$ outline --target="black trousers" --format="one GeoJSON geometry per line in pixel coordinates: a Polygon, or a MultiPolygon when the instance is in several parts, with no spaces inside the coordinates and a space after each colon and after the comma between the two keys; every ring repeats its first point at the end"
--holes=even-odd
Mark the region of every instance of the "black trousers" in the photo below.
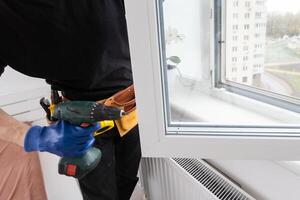
{"type": "Polygon", "coordinates": [[[141,156],[140,141],[138,128],[137,126],[131,130],[131,131],[121,138],[116,128],[114,128],[104,134],[97,137],[94,146],[98,148],[102,151],[102,160],[95,169],[83,178],[79,180],[80,186],[84,199],[85,200],[129,200],[138,180],[137,175],[141,156]]]}

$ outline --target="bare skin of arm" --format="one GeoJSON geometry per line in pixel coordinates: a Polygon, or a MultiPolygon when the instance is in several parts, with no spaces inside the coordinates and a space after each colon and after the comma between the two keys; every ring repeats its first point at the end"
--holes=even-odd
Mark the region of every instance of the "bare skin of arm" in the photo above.
{"type": "Polygon", "coordinates": [[[2,140],[14,143],[23,147],[24,143],[25,136],[30,127],[28,124],[21,122],[18,121],[9,115],[1,109],[0,110],[0,140],[2,140]]]}

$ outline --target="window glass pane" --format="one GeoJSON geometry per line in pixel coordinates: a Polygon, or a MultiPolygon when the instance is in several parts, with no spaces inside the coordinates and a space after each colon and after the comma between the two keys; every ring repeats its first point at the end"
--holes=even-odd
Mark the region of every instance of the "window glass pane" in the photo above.
{"type": "MultiPolygon", "coordinates": [[[[216,47],[213,40],[216,35],[213,29],[214,25],[213,18],[214,14],[212,10],[213,5],[211,0],[190,0],[186,1],[178,0],[159,0],[161,15],[160,20],[161,36],[162,40],[161,44],[165,89],[165,104],[169,127],[181,127],[187,125],[191,127],[245,127],[275,126],[284,127],[298,125],[300,120],[299,113],[284,109],[236,94],[214,86],[214,75],[216,68],[213,55],[216,47]]],[[[227,10],[226,33],[226,67],[225,76],[227,81],[256,87],[258,79],[265,78],[266,42],[267,15],[264,10],[267,6],[266,1],[248,0],[249,1],[227,0],[225,5],[227,10]]],[[[271,87],[277,87],[278,83],[271,82],[271,87]]],[[[279,71],[283,69],[275,69],[279,71]]]]}
{"type": "MultiPolygon", "coordinates": [[[[194,89],[196,83],[210,80],[209,79],[209,66],[210,56],[209,52],[210,38],[209,39],[210,29],[209,20],[210,0],[205,0],[201,1],[197,0],[189,0],[189,2],[178,0],[166,0],[162,2],[163,10],[163,21],[161,21],[162,28],[164,31],[164,41],[163,41],[166,51],[164,51],[166,58],[167,72],[166,70],[167,78],[169,99],[172,122],[185,121],[198,121],[198,119],[191,120],[191,116],[183,114],[180,110],[184,107],[179,105],[181,100],[185,101],[186,96],[181,92],[186,91],[196,92],[194,89]]],[[[236,14],[232,14],[235,18],[236,14]]]]}
{"type": "Polygon", "coordinates": [[[250,0],[243,3],[237,4],[236,0],[227,0],[226,3],[226,37],[226,53],[225,76],[225,81],[230,81],[279,94],[298,99],[300,99],[300,2],[293,0],[250,0]],[[235,15],[240,15],[245,18],[236,18],[235,15]],[[239,30],[234,27],[239,26],[244,28],[239,30]],[[231,59],[236,57],[245,59],[231,59]],[[241,39],[236,41],[235,37],[241,39]],[[247,69],[245,69],[244,65],[247,65],[247,69]],[[235,68],[238,70],[231,70],[235,68]]]}

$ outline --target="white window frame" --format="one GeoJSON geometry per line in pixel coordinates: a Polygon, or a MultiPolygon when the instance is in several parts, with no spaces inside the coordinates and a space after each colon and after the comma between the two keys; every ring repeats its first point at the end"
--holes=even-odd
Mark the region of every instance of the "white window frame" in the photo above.
{"type": "MultiPolygon", "coordinates": [[[[160,56],[161,57],[158,21],[156,0],[125,0],[125,2],[131,55],[137,102],[140,132],[141,136],[142,153],[144,157],[173,157],[171,156],[223,159],[257,159],[292,160],[300,159],[300,132],[298,127],[293,129],[276,129],[276,127],[266,127],[267,131],[274,132],[278,131],[279,135],[268,136],[266,133],[262,136],[258,134],[249,136],[227,135],[219,134],[215,128],[200,128],[191,126],[188,132],[182,133],[181,127],[174,127],[174,131],[167,133],[167,121],[164,110],[166,106],[164,102],[165,89],[163,86],[160,56]],[[285,132],[284,138],[280,133],[285,132]],[[200,136],[194,134],[202,132],[200,136]]],[[[214,50],[211,50],[212,54],[211,59],[214,64],[214,50]]],[[[228,133],[232,133],[232,128],[224,128],[228,133]]],[[[211,37],[211,44],[214,45],[214,37],[211,37]]],[[[214,28],[212,23],[211,29],[214,28]]],[[[211,22],[213,22],[213,16],[211,22]]]]}

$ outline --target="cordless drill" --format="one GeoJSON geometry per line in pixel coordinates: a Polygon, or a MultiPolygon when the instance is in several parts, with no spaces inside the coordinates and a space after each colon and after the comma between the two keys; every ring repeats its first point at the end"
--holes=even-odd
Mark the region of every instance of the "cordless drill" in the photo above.
{"type": "MultiPolygon", "coordinates": [[[[52,90],[51,95],[51,105],[48,99],[43,98],[39,101],[44,110],[46,111],[48,120],[53,122],[59,120],[64,120],[74,125],[79,125],[85,127],[90,124],[99,123],[101,128],[93,134],[96,136],[114,127],[114,122],[111,120],[115,120],[121,118],[124,112],[118,108],[105,106],[105,105],[90,101],[62,101],[62,99],[59,95],[57,91],[52,90]]],[[[102,156],[101,152],[98,148],[92,147],[82,156],[78,157],[64,157],[59,160],[58,169],[59,174],[62,174],[67,176],[71,176],[79,179],[83,177],[91,171],[97,166],[100,161],[102,156]]]]}

